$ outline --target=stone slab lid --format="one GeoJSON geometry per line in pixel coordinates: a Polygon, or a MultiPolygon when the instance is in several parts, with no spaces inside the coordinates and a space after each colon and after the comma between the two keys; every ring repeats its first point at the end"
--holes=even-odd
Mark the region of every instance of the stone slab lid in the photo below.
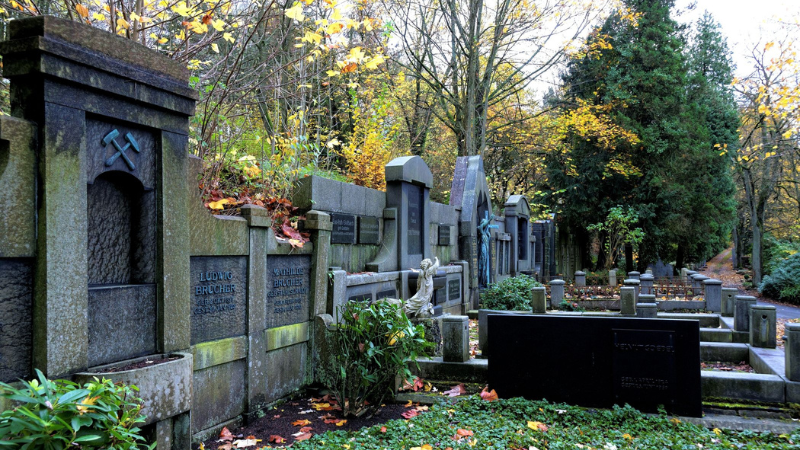
{"type": "Polygon", "coordinates": [[[432,174],[429,168],[422,158],[418,156],[397,157],[385,166],[385,178],[387,183],[393,181],[403,181],[424,186],[429,189],[433,187],[432,174]]]}

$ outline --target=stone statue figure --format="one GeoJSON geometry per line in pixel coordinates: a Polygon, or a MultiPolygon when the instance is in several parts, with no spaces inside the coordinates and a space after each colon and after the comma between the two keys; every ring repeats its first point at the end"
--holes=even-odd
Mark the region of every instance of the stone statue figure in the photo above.
{"type": "Polygon", "coordinates": [[[433,316],[433,306],[431,302],[434,290],[433,285],[433,278],[439,267],[439,260],[435,256],[433,264],[430,259],[423,259],[420,266],[420,270],[410,269],[413,271],[419,273],[417,284],[417,291],[414,296],[406,301],[404,309],[407,317],[412,318],[424,318],[433,316]]]}
{"type": "Polygon", "coordinates": [[[490,229],[494,228],[498,228],[498,225],[491,225],[491,221],[495,218],[494,214],[490,216],[488,211],[486,211],[484,220],[483,218],[478,227],[478,231],[480,235],[480,243],[478,263],[479,279],[479,286],[487,287],[491,278],[490,274],[489,257],[490,253],[490,229]]]}

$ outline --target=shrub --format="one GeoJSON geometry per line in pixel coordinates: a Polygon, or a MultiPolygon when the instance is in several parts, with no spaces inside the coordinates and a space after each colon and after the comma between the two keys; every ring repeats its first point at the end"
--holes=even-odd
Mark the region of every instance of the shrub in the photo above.
{"type": "Polygon", "coordinates": [[[773,270],[771,275],[765,276],[758,288],[761,293],[774,299],[794,303],[800,304],[800,253],[795,253],[784,260],[773,270]]]}
{"type": "Polygon", "coordinates": [[[481,293],[481,304],[483,309],[528,311],[531,310],[531,291],[533,287],[542,286],[532,277],[522,274],[515,277],[508,278],[498,283],[491,285],[481,293]]]}
{"type": "Polygon", "coordinates": [[[603,286],[608,284],[609,279],[608,274],[608,270],[601,270],[593,272],[586,272],[586,286],[603,286]]]}
{"type": "Polygon", "coordinates": [[[147,447],[135,424],[144,422],[145,417],[140,414],[141,401],[134,396],[135,386],[116,385],[108,379],[86,383],[83,387],[66,380],[49,380],[37,369],[38,380],[24,382],[24,388],[18,389],[0,382],[0,394],[19,405],[0,414],[0,448],[23,449],[31,448],[51,450],[60,450],[70,448],[135,450],[141,448],[153,448],[155,444],[147,447]]]}
{"type": "Polygon", "coordinates": [[[408,366],[419,356],[424,356],[433,345],[425,339],[423,324],[414,325],[406,316],[401,305],[380,300],[372,304],[361,302],[348,302],[337,311],[339,323],[327,332],[327,351],[320,365],[321,379],[334,394],[345,416],[359,416],[372,410],[381,403],[386,396],[393,394],[395,379],[399,374],[404,380],[413,378],[408,366]]]}
{"type": "Polygon", "coordinates": [[[566,300],[562,300],[560,304],[555,307],[561,311],[572,311],[585,312],[586,310],[578,305],[576,302],[570,302],[566,300]]]}

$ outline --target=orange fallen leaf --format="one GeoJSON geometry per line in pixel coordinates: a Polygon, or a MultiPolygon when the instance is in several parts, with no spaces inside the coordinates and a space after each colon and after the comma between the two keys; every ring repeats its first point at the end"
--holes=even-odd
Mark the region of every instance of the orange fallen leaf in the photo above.
{"type": "Polygon", "coordinates": [[[471,436],[475,433],[473,431],[464,429],[458,429],[457,432],[458,435],[463,436],[471,436]]]}
{"type": "Polygon", "coordinates": [[[419,411],[415,410],[410,410],[406,411],[401,414],[403,418],[410,419],[419,415],[419,411]]]}
{"type": "Polygon", "coordinates": [[[455,397],[461,395],[463,395],[467,393],[466,389],[463,383],[460,384],[456,386],[454,386],[449,390],[443,392],[443,395],[447,395],[450,397],[455,397]]]}
{"type": "Polygon", "coordinates": [[[498,400],[498,396],[495,390],[493,389],[490,391],[486,391],[488,390],[488,386],[481,391],[480,396],[484,401],[494,401],[498,400]]]}
{"type": "Polygon", "coordinates": [[[303,433],[298,436],[295,437],[295,441],[299,441],[306,440],[312,437],[312,434],[308,432],[304,433],[303,433]]]}
{"type": "Polygon", "coordinates": [[[338,427],[340,427],[346,424],[347,422],[347,420],[343,420],[345,419],[338,421],[334,424],[338,427]]]}
{"type": "Polygon", "coordinates": [[[381,433],[385,433],[387,432],[387,428],[384,426],[382,426],[380,430],[381,433]]]}
{"type": "Polygon", "coordinates": [[[227,440],[229,441],[234,439],[234,435],[231,433],[227,427],[223,427],[223,428],[220,433],[220,439],[223,440],[227,440]]]}
{"type": "Polygon", "coordinates": [[[285,443],[286,439],[281,436],[277,435],[270,435],[268,439],[268,442],[273,443],[278,443],[276,444],[285,443]]]}
{"type": "Polygon", "coordinates": [[[302,427],[311,424],[311,422],[310,421],[306,419],[301,419],[303,420],[297,420],[293,422],[292,423],[293,426],[298,426],[302,427]]]}
{"type": "Polygon", "coordinates": [[[314,428],[307,426],[300,428],[300,432],[305,433],[309,432],[313,430],[313,429],[314,428]]]}

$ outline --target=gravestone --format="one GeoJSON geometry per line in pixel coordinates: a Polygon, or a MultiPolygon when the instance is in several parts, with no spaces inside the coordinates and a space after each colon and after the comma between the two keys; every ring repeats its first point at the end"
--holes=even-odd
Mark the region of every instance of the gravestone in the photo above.
{"type": "Polygon", "coordinates": [[[658,319],[638,319],[489,314],[488,319],[488,345],[492,350],[488,362],[489,387],[496,390],[501,398],[523,397],[585,406],[606,408],[627,403],[643,411],[656,412],[660,404],[672,413],[695,417],[702,415],[700,381],[699,322],[658,319]],[[520,349],[525,349],[525,358],[520,358],[520,349]]]}
{"type": "Polygon", "coordinates": [[[333,213],[330,214],[332,223],[331,240],[331,244],[356,244],[356,218],[354,215],[333,213]]]}
{"type": "Polygon", "coordinates": [[[514,276],[525,271],[529,271],[531,267],[530,234],[530,207],[527,198],[522,195],[511,195],[506,201],[504,206],[505,226],[505,231],[510,234],[511,239],[509,260],[510,264],[509,273],[514,276]]]}
{"type": "Polygon", "coordinates": [[[246,333],[247,281],[247,258],[242,256],[211,256],[207,257],[192,257],[190,263],[192,310],[191,333],[191,343],[194,344],[247,334],[246,333]]]}
{"type": "Polygon", "coordinates": [[[309,320],[309,306],[312,293],[310,284],[311,264],[311,255],[272,255],[267,260],[267,280],[266,307],[267,329],[303,322],[309,320]]]}
{"type": "Polygon", "coordinates": [[[429,228],[428,223],[430,216],[429,191],[432,186],[432,175],[429,168],[421,158],[417,156],[395,158],[385,166],[387,187],[386,192],[387,199],[386,208],[396,208],[397,232],[397,252],[398,266],[401,270],[419,267],[421,261],[426,258],[432,258],[431,250],[429,244],[429,228]]]}

